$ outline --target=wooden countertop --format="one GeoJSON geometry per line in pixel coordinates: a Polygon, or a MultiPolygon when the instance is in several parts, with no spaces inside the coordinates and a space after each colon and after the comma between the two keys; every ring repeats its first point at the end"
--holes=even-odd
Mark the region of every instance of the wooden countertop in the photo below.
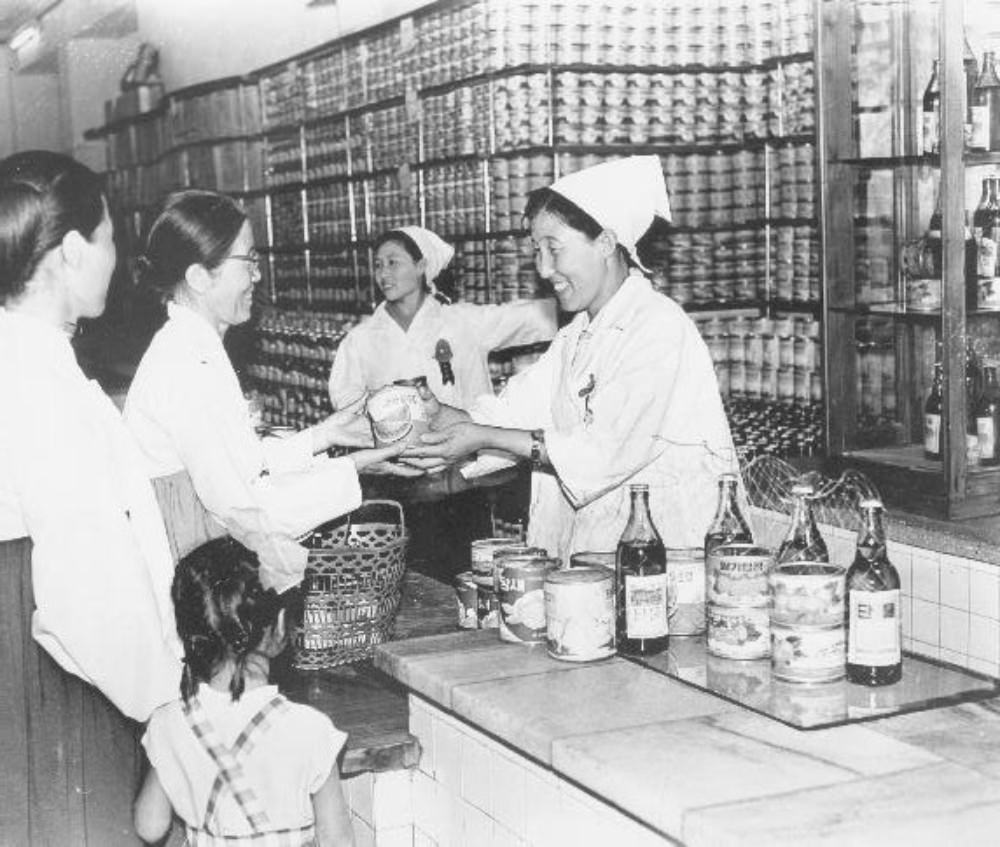
{"type": "Polygon", "coordinates": [[[377,648],[375,663],[405,686],[688,847],[735,845],[754,847],[830,845],[975,845],[995,843],[1000,824],[1000,701],[990,700],[811,732],[794,729],[619,658],[582,666],[553,660],[541,649],[501,643],[493,631],[469,631],[390,643],[377,648]]]}
{"type": "MultiPolygon", "coordinates": [[[[328,715],[337,727],[348,734],[341,766],[342,775],[346,776],[365,771],[385,771],[415,766],[419,760],[420,748],[418,740],[408,732],[409,717],[406,688],[376,668],[371,660],[320,671],[298,671],[290,667],[276,668],[274,676],[282,692],[293,701],[307,703],[328,715]]],[[[395,638],[402,639],[456,631],[457,615],[453,588],[413,570],[404,575],[403,595],[396,621],[395,638]]]]}

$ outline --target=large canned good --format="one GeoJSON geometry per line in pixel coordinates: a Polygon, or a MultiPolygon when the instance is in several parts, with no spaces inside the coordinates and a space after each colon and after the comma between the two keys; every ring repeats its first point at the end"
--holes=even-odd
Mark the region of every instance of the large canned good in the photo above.
{"type": "Polygon", "coordinates": [[[666,563],[668,587],[668,622],[670,635],[686,636],[705,634],[705,562],[703,550],[699,548],[671,548],[666,551],[666,563]]]}
{"type": "Polygon", "coordinates": [[[771,615],[772,623],[790,626],[825,626],[842,625],[845,618],[845,587],[846,569],[842,566],[817,562],[794,562],[776,566],[772,571],[769,578],[771,593],[771,615]]]}
{"type": "Polygon", "coordinates": [[[774,562],[773,553],[768,549],[748,544],[732,544],[718,547],[708,556],[706,564],[706,598],[709,604],[745,607],[767,607],[769,600],[768,577],[774,562]]]}
{"type": "Polygon", "coordinates": [[[499,608],[499,633],[501,640],[516,643],[534,643],[545,642],[547,635],[545,614],[544,583],[546,574],[557,566],[557,562],[544,556],[530,555],[510,555],[496,560],[496,585],[499,608]]]}
{"type": "Polygon", "coordinates": [[[772,671],[774,676],[789,682],[812,683],[836,681],[846,675],[846,643],[845,630],[842,622],[834,626],[787,626],[771,621],[771,643],[772,671]]]}
{"type": "Polygon", "coordinates": [[[571,569],[547,571],[544,581],[544,604],[548,653],[557,659],[581,662],[606,658],[615,654],[615,622],[613,573],[604,567],[579,567],[571,569]]]}
{"type": "Polygon", "coordinates": [[[769,657],[770,652],[770,630],[769,613],[767,607],[742,607],[720,606],[709,604],[706,611],[707,625],[707,645],[710,654],[724,658],[739,659],[757,659],[769,657]]]}
{"type": "Polygon", "coordinates": [[[418,384],[414,380],[414,384],[395,384],[383,387],[374,393],[368,398],[366,410],[371,423],[376,446],[383,446],[396,443],[404,440],[408,443],[417,440],[421,434],[427,431],[429,424],[418,384]]]}
{"type": "Polygon", "coordinates": [[[492,576],[494,572],[494,557],[497,550],[523,548],[516,539],[508,537],[494,537],[490,538],[476,539],[470,543],[470,562],[472,571],[479,574],[487,574],[492,576]]]}

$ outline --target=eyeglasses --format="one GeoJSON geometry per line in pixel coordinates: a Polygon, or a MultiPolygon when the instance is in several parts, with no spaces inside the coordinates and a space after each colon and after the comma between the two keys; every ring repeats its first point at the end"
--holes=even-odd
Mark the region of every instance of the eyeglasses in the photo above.
{"type": "Polygon", "coordinates": [[[260,254],[253,250],[251,253],[243,255],[234,255],[228,256],[222,261],[233,260],[246,262],[250,264],[252,271],[260,271],[261,258],[260,254]]]}

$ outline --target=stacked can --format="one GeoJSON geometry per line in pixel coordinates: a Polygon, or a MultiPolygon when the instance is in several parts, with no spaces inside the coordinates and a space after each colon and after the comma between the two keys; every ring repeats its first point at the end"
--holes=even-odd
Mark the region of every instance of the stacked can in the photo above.
{"type": "Polygon", "coordinates": [[[558,567],[558,560],[547,557],[544,550],[524,548],[533,552],[511,551],[497,551],[494,561],[496,594],[499,606],[499,636],[501,640],[513,643],[528,644],[546,643],[548,634],[546,622],[544,588],[547,575],[558,567]]]}
{"type": "Polygon", "coordinates": [[[832,682],[845,676],[846,649],[845,622],[845,567],[812,561],[780,564],[770,574],[771,609],[770,614],[772,669],[774,677],[790,682],[807,683],[832,682]]]}
{"type": "Polygon", "coordinates": [[[702,548],[672,548],[667,550],[668,610],[669,632],[671,636],[686,636],[701,635],[705,633],[706,625],[705,590],[706,585],[704,552],[702,548]]]}
{"type": "Polygon", "coordinates": [[[499,624],[499,606],[495,585],[494,558],[497,550],[523,550],[517,539],[508,537],[495,537],[473,540],[470,546],[470,570],[459,574],[455,579],[455,587],[459,627],[469,629],[497,628],[499,624]]]}
{"type": "Polygon", "coordinates": [[[706,561],[707,641],[709,654],[730,659],[765,659],[770,653],[770,634],[768,578],[775,558],[770,550],[748,544],[732,544],[719,547],[710,553],[706,561]]]}

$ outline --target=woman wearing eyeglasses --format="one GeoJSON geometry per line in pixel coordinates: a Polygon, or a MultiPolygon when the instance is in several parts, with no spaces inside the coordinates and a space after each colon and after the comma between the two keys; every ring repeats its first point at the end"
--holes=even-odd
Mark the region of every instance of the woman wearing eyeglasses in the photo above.
{"type": "Polygon", "coordinates": [[[337,414],[287,438],[261,438],[256,435],[238,379],[222,343],[227,330],[250,319],[254,287],[260,276],[251,225],[233,199],[210,191],[188,190],[172,195],[151,227],[139,269],[142,282],[160,293],[167,302],[168,321],[156,334],[139,365],[125,403],[125,419],[146,458],[179,556],[207,537],[227,531],[260,556],[264,586],[284,590],[300,581],[307,553],[294,539],[324,522],[356,508],[362,500],[357,471],[384,462],[401,451],[399,447],[359,450],[346,457],[331,460],[324,455],[328,447],[351,440],[337,414]],[[184,492],[190,484],[210,518],[200,520],[197,506],[184,492]]]}

